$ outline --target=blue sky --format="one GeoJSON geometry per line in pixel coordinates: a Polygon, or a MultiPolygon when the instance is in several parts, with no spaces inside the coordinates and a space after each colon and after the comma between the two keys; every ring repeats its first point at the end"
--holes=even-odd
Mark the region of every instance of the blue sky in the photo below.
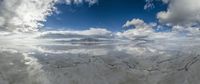
{"type": "Polygon", "coordinates": [[[59,4],[55,5],[60,13],[61,14],[54,14],[48,17],[47,16],[47,20],[44,25],[46,26],[44,27],[56,28],[60,29],[61,28],[77,30],[82,30],[87,29],[92,27],[101,28],[105,28],[111,31],[121,31],[123,30],[122,25],[126,23],[127,20],[132,20],[133,18],[137,18],[142,19],[146,22],[148,23],[153,22],[157,22],[156,15],[157,13],[161,11],[166,10],[166,6],[164,4],[157,2],[155,4],[155,8],[146,10],[144,10],[144,5],[146,4],[145,0],[99,0],[99,2],[98,3],[91,6],[88,5],[83,3],[78,5],[72,4],[73,5],[59,4]]]}

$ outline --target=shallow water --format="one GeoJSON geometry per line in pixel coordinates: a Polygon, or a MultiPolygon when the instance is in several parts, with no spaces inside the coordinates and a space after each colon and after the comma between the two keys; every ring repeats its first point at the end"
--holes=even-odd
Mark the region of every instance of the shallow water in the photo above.
{"type": "Polygon", "coordinates": [[[200,57],[199,53],[200,47],[199,45],[193,45],[187,46],[183,45],[175,46],[169,46],[174,44],[169,43],[164,45],[159,45],[160,42],[156,43],[129,42],[130,43],[97,43],[99,44],[91,43],[83,43],[71,44],[71,43],[51,45],[45,45],[41,44],[35,45],[15,45],[1,45],[0,54],[0,84],[198,84],[200,81],[200,61],[200,57]],[[159,46],[153,46],[154,43],[155,43],[159,46]]]}

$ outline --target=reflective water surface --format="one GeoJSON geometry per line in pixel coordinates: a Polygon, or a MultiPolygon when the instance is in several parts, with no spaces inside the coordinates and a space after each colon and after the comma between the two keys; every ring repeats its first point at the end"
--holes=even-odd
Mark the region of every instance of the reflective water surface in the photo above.
{"type": "Polygon", "coordinates": [[[1,40],[0,51],[0,84],[198,84],[200,81],[200,60],[200,49],[199,40],[191,42],[195,42],[190,46],[191,41],[185,42],[172,41],[163,43],[163,40],[157,41],[144,41],[114,42],[104,42],[100,43],[90,42],[81,42],[77,43],[65,42],[55,42],[57,43],[36,40],[18,41],[17,39],[14,41],[10,41],[8,37],[6,42],[5,38],[1,40]],[[3,40],[5,42],[3,45],[3,40]]]}

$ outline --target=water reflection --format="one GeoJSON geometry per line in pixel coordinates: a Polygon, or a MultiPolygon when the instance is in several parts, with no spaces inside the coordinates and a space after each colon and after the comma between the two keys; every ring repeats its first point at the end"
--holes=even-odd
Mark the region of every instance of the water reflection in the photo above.
{"type": "Polygon", "coordinates": [[[157,42],[132,41],[126,42],[122,42],[110,41],[94,43],[86,42],[82,43],[76,42],[77,43],[65,42],[58,42],[46,40],[29,39],[24,41],[22,40],[15,40],[7,39],[7,45],[0,45],[0,84],[198,84],[200,78],[199,67],[200,63],[199,59],[200,59],[199,53],[198,51],[200,47],[197,44],[193,45],[178,45],[174,46],[178,41],[170,42],[171,43],[166,42],[161,45],[161,41],[157,42]]]}

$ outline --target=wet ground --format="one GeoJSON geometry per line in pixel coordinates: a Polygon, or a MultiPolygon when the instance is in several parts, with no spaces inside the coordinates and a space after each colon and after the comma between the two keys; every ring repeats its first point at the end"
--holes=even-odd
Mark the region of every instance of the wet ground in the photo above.
{"type": "Polygon", "coordinates": [[[0,84],[198,84],[200,81],[200,64],[199,45],[194,45],[189,47],[183,46],[170,47],[170,48],[158,46],[157,47],[146,44],[138,43],[134,43],[116,44],[77,44],[53,45],[37,45],[31,46],[17,45],[14,47],[5,46],[1,45],[0,54],[0,84]]]}

